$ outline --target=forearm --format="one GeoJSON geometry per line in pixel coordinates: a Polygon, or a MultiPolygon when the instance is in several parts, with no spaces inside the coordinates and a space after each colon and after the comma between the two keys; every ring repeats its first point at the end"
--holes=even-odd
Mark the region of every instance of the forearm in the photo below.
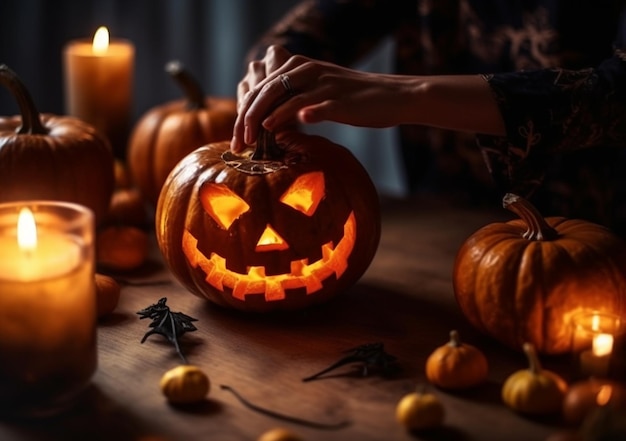
{"type": "Polygon", "coordinates": [[[487,82],[480,75],[452,75],[448,76],[436,76],[418,77],[413,80],[414,84],[411,92],[412,99],[403,100],[406,109],[399,113],[405,115],[407,119],[401,123],[423,125],[459,131],[499,136],[504,136],[506,132],[504,123],[494,96],[487,82]]]}

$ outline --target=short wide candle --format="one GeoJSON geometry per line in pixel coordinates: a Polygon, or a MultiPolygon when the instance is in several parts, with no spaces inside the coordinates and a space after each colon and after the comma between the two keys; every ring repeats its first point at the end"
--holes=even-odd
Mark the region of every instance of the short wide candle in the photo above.
{"type": "Polygon", "coordinates": [[[90,124],[107,136],[117,157],[123,157],[130,129],[132,114],[132,87],[134,64],[134,46],[130,41],[119,39],[109,40],[108,30],[103,27],[98,29],[93,40],[73,40],[66,45],[63,53],[65,85],[65,99],[66,113],[77,117],[90,124]]]}
{"type": "Polygon", "coordinates": [[[97,365],[96,336],[96,304],[94,280],[93,232],[94,224],[93,212],[82,206],[63,202],[30,201],[0,204],[0,332],[0,415],[24,417],[34,417],[54,414],[70,406],[74,400],[88,385],[97,365]]]}

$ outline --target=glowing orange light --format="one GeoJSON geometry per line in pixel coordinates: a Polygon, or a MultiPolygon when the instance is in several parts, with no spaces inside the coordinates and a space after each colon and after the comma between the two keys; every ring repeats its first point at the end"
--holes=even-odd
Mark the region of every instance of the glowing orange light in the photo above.
{"type": "Polygon", "coordinates": [[[305,288],[308,295],[323,289],[323,281],[334,274],[338,280],[348,268],[348,259],[354,247],[356,239],[356,217],[352,211],[344,225],[344,232],[343,237],[335,247],[331,242],[322,245],[322,258],[317,261],[310,263],[306,259],[291,261],[291,274],[266,275],[264,267],[256,266],[249,267],[247,274],[242,274],[231,271],[226,267],[226,259],[216,253],[206,256],[197,248],[197,239],[188,231],[183,232],[183,251],[192,267],[200,267],[206,276],[205,281],[219,291],[224,291],[225,286],[232,289],[232,296],[243,301],[247,294],[264,294],[266,301],[282,300],[286,298],[286,290],[292,289],[305,288]]]}
{"type": "Polygon", "coordinates": [[[255,249],[258,252],[264,251],[281,250],[287,249],[290,247],[283,238],[268,224],[260,237],[255,249]]]}
{"type": "Polygon", "coordinates": [[[603,406],[607,404],[610,400],[612,395],[613,390],[611,385],[602,385],[600,388],[596,397],[596,402],[599,406],[603,406]]]}
{"type": "Polygon", "coordinates": [[[205,211],[224,229],[229,229],[233,222],[251,208],[246,202],[224,185],[220,184],[209,183],[201,188],[200,193],[200,201],[205,211]]]}
{"type": "Polygon", "coordinates": [[[296,179],[287,191],[281,196],[280,201],[285,204],[309,216],[313,215],[317,209],[318,205],[323,198],[325,193],[325,184],[323,172],[312,172],[300,176],[296,179]]]}

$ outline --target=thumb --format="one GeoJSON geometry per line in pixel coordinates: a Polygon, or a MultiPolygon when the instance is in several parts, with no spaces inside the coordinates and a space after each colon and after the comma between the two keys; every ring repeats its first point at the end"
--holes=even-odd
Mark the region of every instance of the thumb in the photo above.
{"type": "Polygon", "coordinates": [[[333,119],[332,118],[330,113],[331,111],[330,106],[328,100],[326,102],[306,107],[301,109],[298,113],[298,119],[303,123],[316,123],[333,119]]]}

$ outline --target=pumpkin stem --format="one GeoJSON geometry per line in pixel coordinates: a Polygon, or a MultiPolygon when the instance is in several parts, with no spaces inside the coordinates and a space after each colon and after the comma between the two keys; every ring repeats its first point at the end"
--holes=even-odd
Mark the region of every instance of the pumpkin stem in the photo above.
{"type": "Polygon", "coordinates": [[[49,130],[42,124],[39,113],[30,94],[15,72],[3,63],[0,67],[0,82],[5,85],[16,99],[19,107],[22,121],[21,125],[16,131],[17,134],[48,134],[49,130]]]}
{"type": "Polygon", "coordinates": [[[558,237],[557,231],[548,224],[538,210],[526,199],[511,193],[507,193],[503,198],[503,207],[516,214],[525,222],[528,228],[523,235],[523,239],[541,241],[548,240],[552,240],[558,237]]]}
{"type": "Polygon", "coordinates": [[[274,133],[266,130],[262,128],[257,139],[256,147],[251,159],[254,160],[263,160],[274,161],[281,160],[284,155],[284,150],[277,144],[274,133]]]}
{"type": "Polygon", "coordinates": [[[202,109],[207,107],[204,92],[200,85],[196,80],[184,66],[180,61],[171,61],[166,64],[165,69],[168,74],[175,80],[184,91],[187,101],[189,109],[202,109]]]}
{"type": "Polygon", "coordinates": [[[529,364],[529,370],[534,374],[538,374],[541,372],[542,368],[541,364],[534,346],[530,343],[524,343],[523,348],[524,353],[527,357],[529,364]]]}
{"type": "Polygon", "coordinates": [[[419,395],[424,395],[427,393],[426,386],[424,383],[417,383],[415,389],[415,393],[417,393],[419,395]]]}
{"type": "Polygon", "coordinates": [[[450,332],[450,340],[448,344],[453,347],[459,347],[462,345],[459,334],[457,330],[453,330],[451,331],[450,332]]]}

